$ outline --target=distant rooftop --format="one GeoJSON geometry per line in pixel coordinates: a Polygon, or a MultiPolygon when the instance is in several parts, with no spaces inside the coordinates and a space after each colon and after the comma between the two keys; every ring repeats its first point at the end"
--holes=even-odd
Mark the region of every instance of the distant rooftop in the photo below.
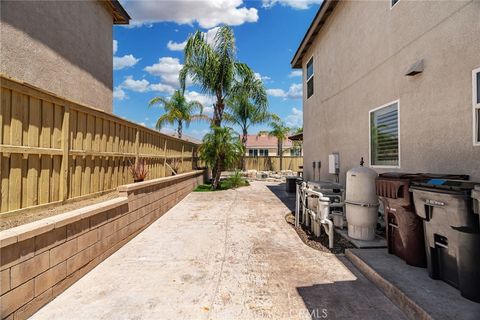
{"type": "MultiPolygon", "coordinates": [[[[247,139],[246,146],[248,148],[277,148],[277,144],[278,142],[276,137],[269,136],[266,132],[261,134],[251,134],[247,135],[247,139]]],[[[292,147],[292,143],[286,136],[283,142],[283,148],[285,148],[292,147]]]]}

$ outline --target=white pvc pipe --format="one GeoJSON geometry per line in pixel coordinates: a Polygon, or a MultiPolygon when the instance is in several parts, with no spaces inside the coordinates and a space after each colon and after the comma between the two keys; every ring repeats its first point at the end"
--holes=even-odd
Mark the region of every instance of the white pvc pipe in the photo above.
{"type": "Polygon", "coordinates": [[[297,227],[300,225],[299,220],[300,210],[300,198],[301,186],[298,184],[296,184],[296,199],[295,216],[295,227],[297,227]]]}
{"type": "MultiPolygon", "coordinates": [[[[329,199],[324,197],[322,193],[307,188],[305,182],[302,185],[302,197],[304,200],[302,204],[303,208],[303,212],[307,217],[311,219],[310,223],[312,223],[311,228],[315,235],[320,237],[321,229],[322,224],[329,237],[329,248],[332,249],[334,241],[334,235],[333,222],[329,218],[329,209],[330,207],[328,203],[329,199]],[[306,199],[310,195],[314,195],[318,197],[318,203],[316,212],[307,208],[306,199]],[[316,226],[319,222],[321,226],[316,226]],[[327,202],[327,204],[324,203],[327,202]]],[[[307,225],[308,227],[308,220],[307,225]]]]}

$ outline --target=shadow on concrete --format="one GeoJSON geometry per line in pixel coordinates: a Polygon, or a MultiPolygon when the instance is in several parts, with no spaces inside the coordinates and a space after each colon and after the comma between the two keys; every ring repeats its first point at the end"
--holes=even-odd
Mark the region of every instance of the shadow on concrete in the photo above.
{"type": "Polygon", "coordinates": [[[316,284],[311,286],[297,287],[297,291],[302,298],[308,312],[303,310],[298,319],[310,319],[314,320],[325,319],[387,319],[391,320],[398,319],[406,319],[404,313],[395,305],[371,282],[367,279],[344,257],[339,257],[339,259],[352,274],[352,278],[345,281],[337,281],[332,283],[316,284]]]}
{"type": "Polygon", "coordinates": [[[292,211],[295,211],[295,193],[289,193],[284,190],[286,190],[286,186],[285,182],[277,185],[268,185],[267,188],[281,201],[282,201],[287,208],[292,211]]]}

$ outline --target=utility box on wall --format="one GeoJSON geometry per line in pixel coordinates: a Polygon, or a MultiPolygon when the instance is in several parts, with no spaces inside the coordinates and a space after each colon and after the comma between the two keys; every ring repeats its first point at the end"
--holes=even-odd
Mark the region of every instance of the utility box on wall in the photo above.
{"type": "Polygon", "coordinates": [[[337,154],[331,154],[328,156],[329,162],[329,174],[338,174],[339,172],[339,155],[337,154]]]}

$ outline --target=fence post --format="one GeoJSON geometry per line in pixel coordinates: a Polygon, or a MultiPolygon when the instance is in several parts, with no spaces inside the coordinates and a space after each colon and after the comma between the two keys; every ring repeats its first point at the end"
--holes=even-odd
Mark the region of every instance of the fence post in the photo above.
{"type": "Polygon", "coordinates": [[[62,150],[62,158],[60,176],[60,192],[59,199],[64,202],[68,197],[68,181],[69,159],[69,152],[70,146],[69,142],[70,124],[70,108],[67,104],[64,107],[64,113],[62,127],[62,134],[61,144],[62,150]]]}
{"type": "Polygon", "coordinates": [[[164,168],[163,177],[166,177],[166,170],[167,154],[167,141],[168,141],[167,137],[165,137],[164,150],[164,168]]]}
{"type": "Polygon", "coordinates": [[[139,157],[139,137],[140,131],[137,127],[136,131],[135,142],[135,167],[138,163],[139,157]]]}
{"type": "Polygon", "coordinates": [[[184,155],[184,143],[182,143],[181,159],[181,172],[184,172],[184,157],[183,159],[184,155]]]}

